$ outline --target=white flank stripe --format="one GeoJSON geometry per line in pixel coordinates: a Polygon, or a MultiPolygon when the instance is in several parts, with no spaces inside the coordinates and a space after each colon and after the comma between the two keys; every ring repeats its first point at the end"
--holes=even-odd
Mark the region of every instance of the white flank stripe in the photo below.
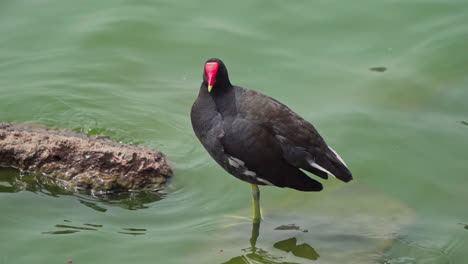
{"type": "Polygon", "coordinates": [[[234,166],[232,167],[238,168],[240,165],[232,159],[230,158],[228,158],[228,161],[229,165],[234,166]]]}
{"type": "Polygon", "coordinates": [[[244,166],[245,162],[244,162],[241,160],[237,158],[231,156],[229,157],[228,158],[228,163],[232,166],[236,168],[239,168],[240,166],[244,166]]]}
{"type": "Polygon", "coordinates": [[[256,176],[256,173],[252,171],[246,170],[248,171],[243,172],[244,175],[252,177],[256,176]]]}
{"type": "Polygon", "coordinates": [[[266,180],[256,177],[256,181],[257,180],[266,184],[269,185],[273,186],[274,185],[270,182],[266,180]]]}
{"type": "Polygon", "coordinates": [[[328,145],[328,147],[335,155],[344,166],[348,168],[346,164],[339,154],[330,147],[328,145]]]}
{"type": "Polygon", "coordinates": [[[254,178],[256,180],[265,184],[273,186],[274,185],[270,182],[255,176],[258,175],[253,171],[248,170],[244,165],[245,165],[245,162],[235,157],[231,156],[228,157],[228,162],[229,164],[237,169],[239,169],[241,166],[245,171],[241,173],[246,176],[254,178]]]}

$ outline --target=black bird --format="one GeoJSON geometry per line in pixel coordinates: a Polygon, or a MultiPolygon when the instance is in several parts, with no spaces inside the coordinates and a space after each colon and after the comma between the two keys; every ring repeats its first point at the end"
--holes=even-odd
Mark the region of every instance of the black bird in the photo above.
{"type": "Polygon", "coordinates": [[[257,185],[270,185],[280,187],[286,187],[302,191],[321,191],[323,187],[321,183],[307,176],[301,169],[314,174],[326,180],[329,174],[345,182],[352,180],[352,174],[341,157],[328,145],[312,125],[279,101],[258,92],[237,86],[231,84],[226,67],[220,59],[213,58],[206,61],[204,68],[203,78],[198,97],[191,108],[191,120],[194,132],[213,159],[227,171],[234,176],[251,184],[254,201],[254,222],[260,222],[259,199],[259,190],[257,185]]]}

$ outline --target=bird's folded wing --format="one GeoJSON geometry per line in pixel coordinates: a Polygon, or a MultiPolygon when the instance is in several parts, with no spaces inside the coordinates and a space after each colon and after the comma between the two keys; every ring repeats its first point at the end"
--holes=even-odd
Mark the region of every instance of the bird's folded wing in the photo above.
{"type": "MultiPolygon", "coordinates": [[[[221,140],[225,153],[236,159],[230,163],[239,164],[248,171],[248,174],[256,178],[257,180],[266,184],[281,187],[288,187],[304,191],[319,191],[323,188],[320,183],[312,179],[305,174],[297,167],[289,163],[283,156],[283,151],[270,131],[255,122],[241,118],[237,118],[231,122],[228,120],[226,124],[229,128],[225,129],[226,133],[221,140]]],[[[235,175],[241,178],[245,175],[235,175]]]]}
{"type": "Polygon", "coordinates": [[[239,112],[244,118],[266,127],[270,128],[270,132],[274,137],[276,142],[281,148],[283,156],[291,165],[308,171],[318,176],[326,179],[328,174],[332,175],[339,179],[347,182],[352,179],[351,173],[341,157],[332,149],[328,146],[312,124],[307,121],[277,100],[257,92],[244,89],[242,92],[246,94],[247,100],[237,101],[239,112]],[[257,112],[250,109],[258,109],[255,104],[263,105],[257,112]]]}

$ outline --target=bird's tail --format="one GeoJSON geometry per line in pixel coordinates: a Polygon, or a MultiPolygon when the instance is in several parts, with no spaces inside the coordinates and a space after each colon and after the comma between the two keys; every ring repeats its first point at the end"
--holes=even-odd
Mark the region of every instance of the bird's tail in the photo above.
{"type": "Polygon", "coordinates": [[[353,178],[351,173],[343,159],[339,155],[336,151],[329,147],[325,154],[310,164],[313,167],[317,169],[327,173],[335,177],[344,182],[350,182],[353,178]]]}

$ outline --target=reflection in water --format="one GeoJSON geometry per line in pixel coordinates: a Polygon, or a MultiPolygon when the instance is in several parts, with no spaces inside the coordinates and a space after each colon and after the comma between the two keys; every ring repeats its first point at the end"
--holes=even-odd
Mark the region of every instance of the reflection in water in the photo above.
{"type": "Polygon", "coordinates": [[[49,196],[56,197],[60,195],[69,195],[72,193],[57,186],[54,179],[47,177],[36,177],[32,175],[24,173],[19,173],[18,170],[9,168],[0,168],[0,192],[5,193],[15,193],[23,191],[27,191],[35,193],[41,193],[49,196]]]}
{"type": "MultiPolygon", "coordinates": [[[[95,195],[95,197],[99,199],[100,202],[104,202],[106,204],[120,207],[124,209],[133,210],[150,208],[146,205],[161,200],[164,196],[164,194],[152,192],[134,191],[132,192],[127,192],[111,193],[95,195]]],[[[83,196],[83,200],[89,196],[83,196]]]]}
{"type": "Polygon", "coordinates": [[[121,229],[128,231],[126,232],[117,232],[121,234],[134,235],[145,235],[145,233],[143,232],[147,231],[147,229],[139,228],[123,228],[121,229]],[[128,232],[129,231],[131,232],[128,232]]]}
{"type": "Polygon", "coordinates": [[[77,230],[59,230],[61,231],[56,231],[42,232],[42,234],[50,234],[55,235],[70,234],[80,232],[77,230]]]}
{"type": "MultiPolygon", "coordinates": [[[[82,224],[84,225],[91,226],[95,228],[77,226],[69,224],[66,225],[62,224],[57,224],[53,227],[61,229],[65,229],[66,230],[62,230],[52,231],[42,232],[42,234],[63,235],[61,234],[71,234],[76,233],[82,231],[98,231],[97,227],[98,228],[102,227],[102,225],[90,224],[82,224]]],[[[64,222],[71,223],[71,221],[69,220],[64,220],[64,222]]]]}
{"type": "MultiPolygon", "coordinates": [[[[250,248],[243,249],[242,251],[250,253],[235,257],[226,262],[221,263],[224,264],[244,264],[257,263],[280,264],[297,264],[299,263],[287,262],[283,262],[284,257],[280,256],[275,256],[260,248],[256,248],[256,243],[259,236],[260,227],[260,223],[253,223],[250,241],[250,248]]],[[[287,253],[291,252],[295,256],[311,260],[316,260],[319,258],[319,254],[309,245],[305,243],[297,245],[297,239],[295,237],[277,242],[272,246],[287,253]]],[[[274,229],[277,230],[300,230],[300,228],[294,225],[284,225],[274,229]]]]}
{"type": "Polygon", "coordinates": [[[312,260],[317,260],[319,256],[315,249],[313,248],[309,245],[305,243],[299,245],[295,245],[297,244],[297,239],[294,237],[289,239],[277,242],[274,245],[275,248],[282,250],[286,252],[292,252],[295,256],[312,260]]]}
{"type": "MultiPolygon", "coordinates": [[[[24,191],[48,195],[46,196],[57,197],[64,195],[73,195],[77,197],[80,204],[101,213],[108,212],[106,206],[117,206],[125,209],[134,210],[148,208],[147,204],[157,201],[162,200],[162,194],[151,192],[131,192],[113,193],[99,194],[91,196],[89,193],[76,193],[60,188],[55,179],[48,177],[37,177],[31,174],[24,173],[20,173],[15,169],[0,167],[0,193],[16,193],[24,191]]],[[[104,225],[87,223],[76,225],[71,225],[71,220],[64,220],[67,224],[58,224],[54,226],[57,230],[42,232],[42,234],[57,235],[72,234],[84,231],[97,231],[104,225]]],[[[121,228],[124,230],[116,233],[130,235],[144,235],[147,230],[142,228],[121,228]]]]}
{"type": "Polygon", "coordinates": [[[102,205],[108,205],[117,206],[125,209],[132,210],[143,209],[148,208],[147,204],[161,200],[164,196],[160,193],[148,192],[126,192],[114,193],[96,194],[92,196],[85,192],[77,193],[60,188],[57,180],[46,176],[37,177],[31,174],[25,173],[20,173],[15,169],[0,167],[0,193],[17,193],[22,191],[26,191],[43,194],[53,197],[58,197],[62,195],[73,195],[78,197],[80,203],[87,207],[99,212],[105,212],[109,210],[102,205]]]}
{"type": "Polygon", "coordinates": [[[59,225],[55,225],[55,227],[60,228],[67,228],[81,230],[90,230],[97,231],[97,229],[93,228],[82,227],[78,227],[67,225],[61,225],[57,224],[59,225]]]}
{"type": "MultiPolygon", "coordinates": [[[[82,224],[83,226],[78,226],[69,224],[65,225],[63,224],[58,224],[54,225],[55,228],[59,228],[61,230],[42,232],[42,234],[60,235],[77,233],[81,231],[98,231],[100,227],[101,229],[104,225],[96,224],[84,223],[86,224],[82,224]],[[82,227],[84,226],[88,226],[86,227],[82,227]]],[[[117,233],[121,234],[132,235],[145,235],[147,230],[148,229],[140,228],[121,228],[121,229],[126,231],[118,231],[117,233]]],[[[64,222],[70,223],[73,221],[68,220],[64,220],[64,222]]]]}
{"type": "Polygon", "coordinates": [[[98,227],[99,228],[104,226],[102,225],[90,224],[87,223],[83,224],[83,225],[95,227],[98,227]]]}
{"type": "Polygon", "coordinates": [[[273,246],[278,249],[282,250],[286,252],[290,252],[291,251],[295,248],[297,243],[297,240],[294,236],[293,238],[287,239],[282,241],[276,242],[273,246]]]}
{"type": "Polygon", "coordinates": [[[83,200],[80,199],[79,202],[84,205],[90,208],[99,212],[106,212],[107,210],[108,209],[99,206],[95,203],[94,202],[90,202],[83,200]]]}
{"type": "Polygon", "coordinates": [[[130,232],[118,232],[119,234],[134,235],[134,236],[139,235],[144,235],[145,233],[130,232]]]}
{"type": "Polygon", "coordinates": [[[130,231],[139,231],[137,232],[147,231],[147,229],[139,228],[122,228],[122,229],[130,231]]]}

